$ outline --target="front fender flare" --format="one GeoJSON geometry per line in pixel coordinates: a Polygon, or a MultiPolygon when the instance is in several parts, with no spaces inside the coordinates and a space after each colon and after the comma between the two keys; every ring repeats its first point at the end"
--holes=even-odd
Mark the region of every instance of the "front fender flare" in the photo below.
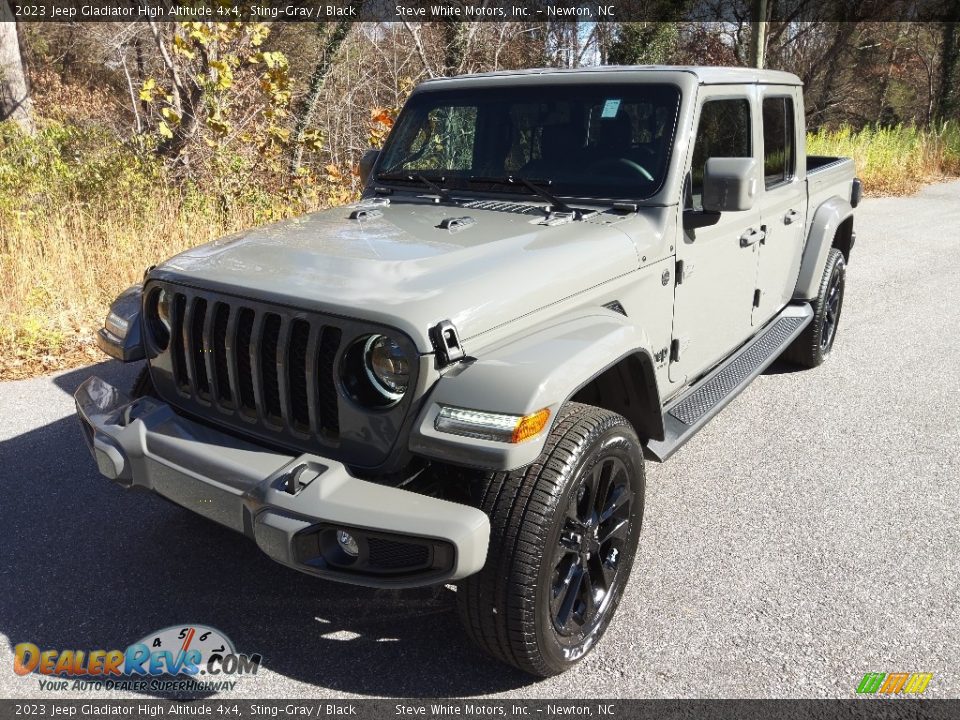
{"type": "Polygon", "coordinates": [[[135,284],[124,291],[114,300],[109,309],[108,318],[112,315],[127,323],[127,330],[123,338],[111,332],[106,323],[96,334],[96,342],[100,349],[109,356],[126,363],[143,360],[145,356],[143,337],[143,322],[141,310],[142,300],[142,284],[135,284]]]}
{"type": "Polygon", "coordinates": [[[624,316],[605,308],[597,308],[589,312],[564,318],[527,332],[482,353],[480,359],[456,367],[437,382],[423,405],[410,437],[409,446],[412,453],[455,464],[498,470],[512,470],[533,462],[540,454],[561,406],[590,381],[625,358],[639,355],[649,370],[643,377],[660,411],[649,341],[645,332],[624,316]],[[523,416],[548,407],[551,412],[549,425],[534,438],[518,444],[475,439],[437,431],[434,423],[441,405],[523,416]]]}

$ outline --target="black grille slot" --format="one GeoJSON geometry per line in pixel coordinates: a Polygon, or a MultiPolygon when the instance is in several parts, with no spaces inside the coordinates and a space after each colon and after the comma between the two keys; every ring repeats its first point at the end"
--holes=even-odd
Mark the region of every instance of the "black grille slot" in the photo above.
{"type": "Polygon", "coordinates": [[[186,355],[184,345],[184,318],[186,307],[186,297],[178,292],[174,297],[171,324],[171,348],[173,359],[173,367],[176,384],[182,389],[189,389],[189,384],[186,363],[186,355]]]}
{"type": "Polygon", "coordinates": [[[291,423],[294,428],[302,432],[308,432],[310,427],[309,410],[309,394],[307,380],[307,358],[310,335],[310,326],[307,321],[300,319],[294,319],[291,326],[288,356],[288,378],[289,404],[291,416],[291,423]]]}
{"type": "Polygon", "coordinates": [[[229,306],[223,303],[216,303],[214,313],[212,334],[213,356],[216,380],[216,396],[223,403],[229,403],[233,400],[230,388],[228,358],[227,351],[227,329],[230,312],[229,306]]]}
{"type": "Polygon", "coordinates": [[[277,363],[278,359],[279,337],[282,323],[280,316],[273,313],[267,313],[264,320],[262,336],[260,346],[260,368],[262,380],[262,393],[265,412],[267,416],[274,420],[278,421],[282,416],[278,371],[277,363]]]}
{"type": "Polygon", "coordinates": [[[250,353],[255,315],[253,310],[246,308],[240,308],[237,325],[236,356],[240,404],[243,408],[252,412],[256,412],[256,403],[254,391],[254,380],[250,353]]]}
{"type": "Polygon", "coordinates": [[[334,378],[334,370],[336,354],[341,340],[341,329],[324,325],[322,331],[318,351],[317,374],[319,424],[321,431],[334,436],[339,434],[339,417],[338,398],[334,378]]]}
{"type": "Polygon", "coordinates": [[[207,308],[207,301],[202,298],[196,298],[194,302],[191,320],[190,349],[190,361],[192,362],[197,393],[200,397],[209,398],[210,392],[209,380],[206,368],[206,356],[203,338],[203,334],[207,308]]]}
{"type": "Polygon", "coordinates": [[[422,567],[427,564],[429,557],[429,550],[425,545],[421,545],[394,541],[381,538],[368,538],[369,562],[372,567],[393,570],[422,567]]]}
{"type": "Polygon", "coordinates": [[[338,383],[335,376],[339,355],[347,338],[364,337],[372,330],[355,322],[273,304],[154,281],[171,294],[171,339],[168,349],[150,362],[159,369],[157,393],[171,404],[225,426],[306,451],[336,453],[346,447],[342,442],[338,383]]]}

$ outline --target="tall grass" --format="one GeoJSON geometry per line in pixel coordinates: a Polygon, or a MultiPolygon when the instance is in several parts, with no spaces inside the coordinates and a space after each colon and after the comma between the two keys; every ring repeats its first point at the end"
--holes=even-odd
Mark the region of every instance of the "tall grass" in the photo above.
{"type": "MultiPolygon", "coordinates": [[[[141,279],[144,269],[178,252],[235,230],[303,212],[326,202],[323,197],[306,200],[248,183],[227,201],[207,186],[174,182],[169,171],[147,151],[120,142],[101,130],[48,123],[33,137],[24,136],[8,124],[0,124],[0,379],[15,378],[103,359],[92,340],[110,302],[126,286],[141,279]]],[[[948,175],[960,175],[960,123],[951,123],[931,131],[907,126],[880,129],[821,131],[808,137],[808,153],[853,156],[869,194],[901,194],[915,191],[925,181],[948,175]]],[[[256,180],[257,168],[241,168],[237,170],[256,180]]],[[[241,187],[235,183],[220,183],[220,187],[241,187]]]]}
{"type": "Polygon", "coordinates": [[[103,359],[92,339],[112,299],[125,287],[140,280],[146,268],[183,250],[239,229],[310,210],[309,204],[267,193],[247,195],[225,204],[202,186],[172,182],[164,165],[147,152],[117,141],[105,133],[50,123],[30,138],[6,124],[0,124],[0,379],[11,379],[103,359]]]}
{"type": "Polygon", "coordinates": [[[892,127],[865,128],[856,132],[847,126],[834,130],[821,130],[807,136],[807,153],[813,155],[849,156],[855,159],[858,176],[863,180],[866,192],[871,195],[899,195],[913,193],[923,184],[939,178],[960,175],[960,122],[952,121],[930,130],[908,125],[899,125],[892,127]]]}

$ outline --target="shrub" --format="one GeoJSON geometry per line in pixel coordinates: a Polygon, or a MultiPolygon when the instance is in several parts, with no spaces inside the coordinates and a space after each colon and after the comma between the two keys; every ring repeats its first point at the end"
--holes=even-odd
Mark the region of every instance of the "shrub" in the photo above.
{"type": "Polygon", "coordinates": [[[71,126],[47,121],[34,136],[26,136],[9,123],[0,123],[0,378],[14,378],[103,358],[91,340],[111,300],[125,287],[139,280],[147,267],[184,250],[236,230],[303,213],[353,196],[350,171],[317,179],[303,173],[281,188],[256,183],[257,169],[242,157],[226,158],[220,175],[204,181],[178,182],[173,172],[146,147],[120,140],[104,129],[71,126]]]}

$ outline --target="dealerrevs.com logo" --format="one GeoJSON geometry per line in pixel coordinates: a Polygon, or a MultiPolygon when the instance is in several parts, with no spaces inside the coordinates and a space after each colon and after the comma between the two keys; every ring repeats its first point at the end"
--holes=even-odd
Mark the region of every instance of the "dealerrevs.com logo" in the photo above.
{"type": "Polygon", "coordinates": [[[218,692],[232,690],[241,676],[256,675],[262,660],[261,654],[242,654],[237,652],[231,640],[222,632],[204,625],[187,624],[169,627],[148,635],[122,650],[87,649],[42,649],[30,642],[17,644],[14,649],[14,672],[19,675],[40,674],[39,689],[45,691],[104,689],[162,692],[218,692]]]}
{"type": "Polygon", "coordinates": [[[933,673],[887,673],[874,672],[865,674],[856,689],[856,694],[911,695],[923,694],[933,677],[933,673]]]}

